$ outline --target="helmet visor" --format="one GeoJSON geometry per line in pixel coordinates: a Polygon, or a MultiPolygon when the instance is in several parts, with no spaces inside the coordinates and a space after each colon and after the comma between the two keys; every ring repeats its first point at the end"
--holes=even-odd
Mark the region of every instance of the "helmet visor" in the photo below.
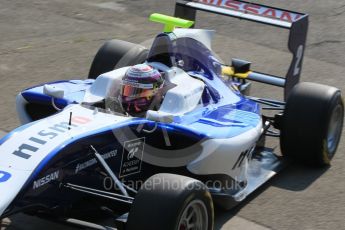
{"type": "Polygon", "coordinates": [[[122,90],[122,96],[133,98],[148,97],[150,97],[154,95],[155,94],[155,90],[153,89],[148,89],[135,87],[131,85],[123,85],[122,90]]]}

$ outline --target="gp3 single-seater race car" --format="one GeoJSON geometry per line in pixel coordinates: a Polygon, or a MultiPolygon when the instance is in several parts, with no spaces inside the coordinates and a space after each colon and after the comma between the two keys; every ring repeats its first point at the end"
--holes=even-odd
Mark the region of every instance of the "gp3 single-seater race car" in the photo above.
{"type": "Polygon", "coordinates": [[[17,112],[22,125],[1,139],[0,144],[0,215],[1,219],[20,212],[56,221],[61,221],[98,229],[112,229],[105,226],[95,225],[102,217],[110,218],[117,229],[211,230],[214,224],[214,206],[231,209],[275,175],[289,162],[293,161],[319,167],[327,166],[336,152],[342,131],[344,108],[340,90],[336,88],[313,83],[299,83],[308,27],[308,15],[241,1],[205,1],[176,1],[175,18],[158,14],[151,15],[150,20],[165,24],[164,31],[155,38],[150,49],[124,41],[112,40],[105,43],[94,58],[88,79],[53,82],[26,89],[17,96],[17,112]],[[249,62],[233,58],[231,66],[221,62],[211,49],[213,31],[193,28],[196,14],[199,10],[276,26],[290,31],[288,47],[292,54],[292,61],[286,77],[282,77],[251,71],[249,62]],[[122,79],[129,67],[141,63],[145,63],[159,70],[168,86],[165,90],[164,97],[158,109],[151,109],[141,116],[132,116],[125,112],[118,99],[122,89],[122,79]],[[285,101],[253,97],[248,93],[252,81],[284,88],[285,101]],[[265,147],[265,136],[277,137],[280,141],[282,155],[265,147]],[[264,115],[265,111],[274,112],[273,116],[264,115]]]}

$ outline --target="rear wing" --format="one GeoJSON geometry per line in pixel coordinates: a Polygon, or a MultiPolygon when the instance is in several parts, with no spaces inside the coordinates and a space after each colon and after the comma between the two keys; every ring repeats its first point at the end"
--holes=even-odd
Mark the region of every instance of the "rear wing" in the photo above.
{"type": "Polygon", "coordinates": [[[196,20],[196,12],[199,10],[232,17],[269,25],[286,29],[290,31],[288,44],[288,48],[293,56],[288,72],[284,78],[261,73],[252,72],[250,79],[273,85],[284,87],[284,96],[285,100],[293,87],[299,82],[301,73],[305,48],[309,23],[307,14],[300,13],[268,6],[239,0],[176,0],[175,17],[178,17],[194,21],[196,20]]]}

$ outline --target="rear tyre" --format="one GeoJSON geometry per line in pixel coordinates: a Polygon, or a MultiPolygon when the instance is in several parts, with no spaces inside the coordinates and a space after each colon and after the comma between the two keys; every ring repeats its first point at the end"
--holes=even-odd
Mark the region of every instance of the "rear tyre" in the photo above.
{"type": "Polygon", "coordinates": [[[341,136],[343,124],[344,110],[344,106],[340,90],[336,88],[314,83],[300,83],[294,87],[287,101],[282,122],[281,139],[281,148],[283,155],[291,157],[302,163],[306,163],[310,165],[321,166],[330,165],[330,162],[336,152],[341,136]]]}
{"type": "Polygon", "coordinates": [[[95,79],[100,75],[118,68],[135,65],[136,64],[144,63],[148,55],[148,50],[144,47],[140,45],[120,40],[115,40],[115,39],[106,42],[99,50],[96,55],[91,66],[88,78],[91,79],[95,79]]]}
{"type": "Polygon", "coordinates": [[[148,179],[141,188],[136,197],[130,211],[126,228],[127,230],[152,229],[177,230],[212,230],[214,223],[214,214],[212,198],[205,185],[200,181],[190,178],[182,176],[170,174],[157,174],[148,179]]]}

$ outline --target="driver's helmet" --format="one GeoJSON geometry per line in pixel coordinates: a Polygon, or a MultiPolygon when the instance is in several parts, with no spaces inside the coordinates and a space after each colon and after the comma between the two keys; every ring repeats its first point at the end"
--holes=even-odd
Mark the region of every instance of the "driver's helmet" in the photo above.
{"type": "Polygon", "coordinates": [[[124,110],[131,115],[143,113],[150,109],[152,110],[156,106],[151,103],[153,102],[159,106],[161,102],[161,96],[159,90],[164,86],[164,80],[160,72],[156,69],[149,65],[145,64],[139,64],[129,68],[126,73],[122,80],[121,101],[124,110]]]}

